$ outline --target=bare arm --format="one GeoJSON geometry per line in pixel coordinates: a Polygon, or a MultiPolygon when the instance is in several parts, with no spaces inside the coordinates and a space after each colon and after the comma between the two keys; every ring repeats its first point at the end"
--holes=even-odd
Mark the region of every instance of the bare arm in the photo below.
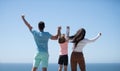
{"type": "Polygon", "coordinates": [[[52,40],[57,40],[58,38],[61,34],[61,27],[58,27],[57,34],[57,35],[51,37],[52,40]]]}
{"type": "Polygon", "coordinates": [[[87,41],[90,42],[94,42],[103,34],[99,33],[97,33],[99,34],[95,37],[87,41]]]}
{"type": "Polygon", "coordinates": [[[62,30],[61,26],[59,28],[58,26],[58,31],[57,35],[58,33],[58,38],[62,37],[61,36],[61,28],[62,30]]]}
{"type": "Polygon", "coordinates": [[[22,17],[22,19],[26,25],[29,29],[30,30],[32,30],[32,26],[27,22],[24,15],[20,16],[22,17]]]}
{"type": "Polygon", "coordinates": [[[66,28],[66,36],[67,42],[69,40],[70,28],[68,25],[66,28]]]}

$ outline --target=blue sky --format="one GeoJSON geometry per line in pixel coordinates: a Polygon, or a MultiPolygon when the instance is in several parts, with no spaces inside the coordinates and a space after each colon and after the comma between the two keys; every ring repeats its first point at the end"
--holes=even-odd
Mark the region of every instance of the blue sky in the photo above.
{"type": "MultiPolygon", "coordinates": [[[[119,30],[120,22],[120,1],[118,0],[85,0],[87,1],[79,0],[57,0],[59,1],[51,0],[52,1],[46,0],[1,0],[0,3],[0,54],[0,63],[32,63],[36,49],[36,45],[35,43],[32,35],[24,24],[21,18],[21,14],[25,14],[27,21],[37,30],[38,30],[37,26],[39,21],[43,21],[47,24],[46,25],[45,31],[49,31],[52,35],[56,34],[56,31],[58,26],[62,26],[62,33],[65,33],[65,30],[66,26],[70,26],[70,35],[73,35],[78,29],[82,27],[86,29],[86,38],[90,38],[95,37],[101,31],[102,35],[96,42],[88,44],[83,50],[86,62],[89,63],[120,63],[120,43],[119,45],[120,40],[119,38],[120,34],[119,30]]],[[[49,56],[50,54],[49,62],[52,63],[57,63],[58,58],[59,54],[59,46],[57,42],[57,41],[50,40],[48,44],[49,44],[49,56]]],[[[72,45],[70,42],[69,47],[69,58],[72,51],[72,45]]]]}

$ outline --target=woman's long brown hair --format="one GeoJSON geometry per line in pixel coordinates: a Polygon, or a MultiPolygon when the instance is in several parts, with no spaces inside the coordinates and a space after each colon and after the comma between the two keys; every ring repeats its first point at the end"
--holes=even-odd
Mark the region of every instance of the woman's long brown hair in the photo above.
{"type": "Polygon", "coordinates": [[[79,42],[84,39],[86,32],[84,28],[82,28],[78,30],[75,35],[69,37],[71,40],[72,38],[72,43],[75,43],[75,46],[73,47],[76,47],[78,43],[79,42]]]}

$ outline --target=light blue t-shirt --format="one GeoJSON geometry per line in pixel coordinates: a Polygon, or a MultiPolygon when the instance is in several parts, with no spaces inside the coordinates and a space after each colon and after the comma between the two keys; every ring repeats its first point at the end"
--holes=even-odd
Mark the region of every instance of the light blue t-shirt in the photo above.
{"type": "Polygon", "coordinates": [[[48,32],[37,32],[37,31],[32,29],[31,31],[34,37],[34,39],[36,43],[38,52],[43,52],[48,53],[48,41],[49,39],[52,35],[48,32]]]}

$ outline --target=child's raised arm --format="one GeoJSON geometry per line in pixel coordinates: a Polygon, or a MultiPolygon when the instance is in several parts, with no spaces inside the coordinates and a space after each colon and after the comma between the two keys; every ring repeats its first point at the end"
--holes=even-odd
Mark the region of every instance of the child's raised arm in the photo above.
{"type": "Polygon", "coordinates": [[[58,34],[58,38],[62,37],[61,36],[61,29],[62,29],[60,25],[58,28],[59,29],[58,34]]]}
{"type": "Polygon", "coordinates": [[[24,15],[21,15],[22,19],[26,25],[29,29],[30,30],[32,30],[32,26],[27,22],[24,15]]]}
{"type": "Polygon", "coordinates": [[[68,25],[66,28],[66,39],[69,40],[70,28],[68,25]]]}

